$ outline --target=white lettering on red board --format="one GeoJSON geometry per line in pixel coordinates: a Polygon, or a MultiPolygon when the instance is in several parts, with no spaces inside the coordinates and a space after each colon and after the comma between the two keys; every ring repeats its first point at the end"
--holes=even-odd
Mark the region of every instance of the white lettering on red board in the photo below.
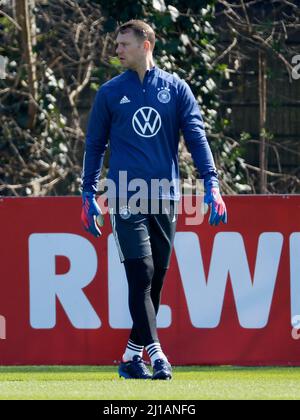
{"type": "MultiPolygon", "coordinates": [[[[258,241],[255,270],[250,270],[245,243],[242,234],[235,232],[222,232],[215,236],[208,273],[206,277],[202,253],[205,242],[194,232],[177,232],[175,240],[175,254],[177,259],[191,323],[195,328],[216,328],[220,325],[227,283],[231,282],[237,314],[241,327],[248,329],[261,329],[267,327],[283,250],[284,236],[277,232],[262,233],[258,241]]],[[[101,321],[83,289],[91,283],[97,274],[101,281],[108,281],[109,319],[110,327],[116,329],[131,329],[132,322],[128,307],[128,288],[124,268],[120,261],[112,233],[108,238],[108,279],[101,277],[101,266],[98,267],[98,260],[96,250],[90,241],[78,235],[64,234],[31,234],[29,241],[30,287],[30,323],[34,329],[50,329],[56,327],[56,300],[58,299],[73,326],[78,329],[101,329],[101,321]],[[55,269],[55,256],[64,256],[70,260],[70,269],[68,273],[57,275],[55,269]]],[[[291,319],[300,313],[300,233],[295,233],[290,236],[290,259],[291,319]]],[[[177,309],[162,304],[158,316],[158,328],[169,328],[172,323],[172,312],[177,309]]],[[[106,296],[98,296],[102,301],[106,296]]]]}

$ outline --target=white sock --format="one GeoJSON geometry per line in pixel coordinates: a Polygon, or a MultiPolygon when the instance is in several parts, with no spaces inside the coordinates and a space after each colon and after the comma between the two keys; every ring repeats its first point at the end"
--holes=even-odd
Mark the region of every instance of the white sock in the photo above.
{"type": "Polygon", "coordinates": [[[138,355],[138,356],[142,358],[143,354],[144,347],[142,346],[136,345],[133,341],[129,340],[124,354],[123,357],[123,362],[125,362],[132,361],[134,356],[138,355]]]}
{"type": "Polygon", "coordinates": [[[161,348],[161,346],[159,342],[155,342],[147,346],[146,347],[147,352],[151,360],[151,365],[153,366],[156,360],[159,359],[163,359],[167,361],[168,361],[167,357],[166,356],[163,352],[161,348]]]}

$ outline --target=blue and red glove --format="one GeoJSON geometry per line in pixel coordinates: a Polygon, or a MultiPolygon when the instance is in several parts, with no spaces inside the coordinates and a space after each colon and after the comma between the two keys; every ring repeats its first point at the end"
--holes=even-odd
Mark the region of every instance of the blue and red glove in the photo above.
{"type": "Polygon", "coordinates": [[[83,204],[82,205],[81,220],[83,224],[85,230],[93,235],[97,238],[102,235],[100,228],[104,226],[104,219],[100,208],[97,203],[95,194],[91,192],[83,192],[82,195],[83,204]]]}
{"type": "Polygon", "coordinates": [[[205,195],[204,202],[207,208],[205,214],[208,210],[208,207],[211,206],[211,211],[210,215],[209,220],[210,225],[214,226],[218,226],[220,222],[227,224],[228,219],[226,206],[223,200],[218,187],[212,186],[214,187],[208,187],[205,195]]]}

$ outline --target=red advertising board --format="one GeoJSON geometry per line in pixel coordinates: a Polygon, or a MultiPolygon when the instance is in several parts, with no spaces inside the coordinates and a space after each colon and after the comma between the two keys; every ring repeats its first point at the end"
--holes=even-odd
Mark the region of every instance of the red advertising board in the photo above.
{"type": "MultiPolygon", "coordinates": [[[[163,293],[161,311],[158,317],[159,335],[164,350],[174,365],[208,364],[260,365],[300,365],[300,248],[300,196],[238,196],[226,198],[229,214],[229,224],[211,228],[206,221],[198,226],[187,225],[185,215],[180,215],[172,260],[163,293]]],[[[82,230],[80,221],[81,201],[78,197],[61,198],[0,198],[1,263],[0,268],[1,289],[0,296],[0,364],[112,364],[120,360],[129,335],[131,321],[127,305],[127,287],[124,269],[119,260],[108,217],[100,239],[95,239],[82,230]]]]}

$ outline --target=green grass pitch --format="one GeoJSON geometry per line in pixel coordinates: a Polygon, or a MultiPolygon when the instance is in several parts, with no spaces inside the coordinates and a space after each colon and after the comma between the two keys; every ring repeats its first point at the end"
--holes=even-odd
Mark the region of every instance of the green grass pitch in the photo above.
{"type": "Polygon", "coordinates": [[[254,368],[232,367],[174,367],[174,380],[169,382],[161,381],[147,381],[123,380],[118,378],[116,367],[74,366],[51,366],[46,367],[0,367],[0,399],[48,399],[52,400],[63,399],[112,400],[186,400],[193,399],[198,400],[263,399],[300,399],[300,368],[254,368]]]}

